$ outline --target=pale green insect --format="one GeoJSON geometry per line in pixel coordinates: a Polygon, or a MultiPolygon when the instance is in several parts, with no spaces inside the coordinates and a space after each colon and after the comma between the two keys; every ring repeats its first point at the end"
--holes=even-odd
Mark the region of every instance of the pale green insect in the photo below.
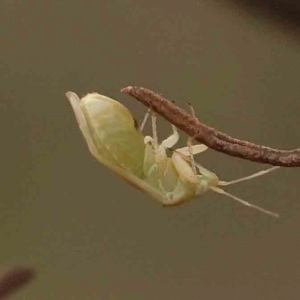
{"type": "Polygon", "coordinates": [[[274,167],[230,182],[220,181],[216,175],[195,162],[193,156],[206,150],[207,146],[201,144],[197,145],[191,145],[191,139],[188,139],[188,147],[172,150],[172,155],[168,158],[166,150],[172,148],[178,141],[179,135],[176,127],[172,124],[173,134],[159,144],[157,140],[156,119],[155,115],[151,113],[153,137],[145,136],[141,133],[148,117],[147,113],[140,128],[136,128],[134,119],[129,110],[120,103],[108,97],[95,93],[88,94],[81,99],[73,92],[67,92],[66,95],[71,104],[80,128],[92,154],[98,161],[115,172],[128,182],[140,190],[148,194],[166,206],[177,205],[204,194],[210,190],[227,196],[245,205],[259,210],[278,218],[277,214],[252,204],[226,192],[219,187],[251,179],[273,171],[280,167],[274,167]]]}

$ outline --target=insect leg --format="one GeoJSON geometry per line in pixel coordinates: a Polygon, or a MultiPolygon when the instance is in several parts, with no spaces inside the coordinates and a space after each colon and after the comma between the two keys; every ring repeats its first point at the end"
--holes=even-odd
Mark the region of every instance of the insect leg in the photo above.
{"type": "MultiPolygon", "coordinates": [[[[193,152],[192,139],[193,141],[192,137],[189,136],[187,140],[187,143],[188,153],[191,160],[191,165],[195,175],[197,172],[194,157],[194,156],[192,155],[197,154],[193,152]]],[[[193,107],[190,103],[187,103],[191,112],[191,114],[193,117],[197,119],[194,108],[193,107]]],[[[207,149],[203,150],[204,151],[207,149]]]]}
{"type": "Polygon", "coordinates": [[[187,102],[186,104],[188,105],[192,116],[196,118],[197,118],[195,112],[195,111],[192,105],[190,104],[192,103],[187,102]]]}
{"type": "MultiPolygon", "coordinates": [[[[203,144],[200,144],[196,145],[191,145],[191,149],[192,155],[195,155],[203,152],[207,150],[209,148],[205,145],[203,144]]],[[[178,152],[184,155],[185,156],[189,156],[190,150],[189,152],[189,147],[182,147],[184,148],[180,148],[176,149],[176,152],[178,152]]]]}
{"type": "Polygon", "coordinates": [[[193,184],[195,184],[198,182],[198,178],[191,167],[189,159],[189,157],[187,161],[185,158],[187,157],[179,153],[178,153],[174,151],[172,157],[172,159],[174,166],[176,169],[179,175],[187,181],[193,184]]]}
{"type": "Polygon", "coordinates": [[[145,114],[141,122],[140,123],[140,124],[138,128],[139,131],[142,132],[147,121],[149,117],[151,109],[150,111],[150,107],[145,114]]]}
{"type": "Polygon", "coordinates": [[[217,187],[214,187],[212,186],[208,188],[215,192],[226,196],[236,201],[241,203],[242,204],[251,208],[253,208],[262,212],[266,214],[270,215],[274,217],[278,217],[280,216],[276,213],[270,211],[263,208],[250,203],[240,198],[226,192],[224,190],[217,187]]]}
{"type": "MultiPolygon", "coordinates": [[[[174,156],[174,165],[178,159],[176,156],[178,156],[183,160],[189,163],[190,166],[191,162],[191,161],[189,157],[188,158],[189,152],[187,147],[183,147],[185,148],[176,149],[176,150],[169,149],[174,152],[173,153],[172,159],[174,156]]],[[[196,168],[198,168],[201,174],[211,179],[216,179],[217,177],[214,173],[210,171],[205,168],[200,164],[196,162],[195,163],[196,168]]],[[[192,146],[192,150],[194,154],[200,153],[205,151],[205,150],[209,148],[207,146],[203,144],[198,144],[200,145],[196,145],[192,146]]]]}
{"type": "MultiPolygon", "coordinates": [[[[144,142],[146,145],[150,143],[151,143],[156,154],[158,150],[158,142],[157,129],[156,116],[154,112],[150,109],[149,112],[150,115],[151,113],[151,118],[152,132],[152,136],[145,136],[144,138],[144,142]]],[[[145,119],[147,120],[148,119],[147,112],[144,118],[145,119]]]]}
{"type": "Polygon", "coordinates": [[[155,113],[151,110],[150,111],[151,115],[152,131],[152,135],[154,144],[154,148],[157,149],[158,147],[158,143],[157,126],[157,122],[155,113]]]}
{"type": "MultiPolygon", "coordinates": [[[[157,127],[156,120],[156,116],[151,110],[152,130],[153,136],[152,141],[155,150],[156,156],[156,161],[161,163],[162,162],[166,162],[167,158],[166,152],[166,148],[170,148],[172,147],[178,142],[179,138],[178,130],[177,130],[176,126],[172,125],[173,132],[171,136],[170,136],[166,139],[159,145],[158,146],[157,127]]],[[[144,141],[150,141],[150,137],[146,137],[144,141]]]]}
{"type": "MultiPolygon", "coordinates": [[[[176,148],[176,152],[178,152],[184,155],[185,156],[189,157],[190,161],[194,174],[197,174],[197,164],[194,159],[194,155],[198,154],[207,150],[209,148],[205,145],[203,144],[193,145],[189,144],[187,145],[189,146],[177,149],[176,148]]],[[[188,144],[190,140],[191,139],[188,139],[188,144]]]]}
{"type": "Polygon", "coordinates": [[[152,136],[144,136],[144,142],[146,145],[145,158],[144,165],[149,165],[149,161],[153,161],[152,162],[154,166],[151,170],[156,170],[158,178],[165,170],[168,159],[166,152],[166,148],[173,145],[177,142],[179,138],[179,133],[178,135],[177,129],[173,124],[172,126],[173,130],[173,134],[159,145],[158,142],[156,116],[154,112],[150,109],[152,128],[152,136]]]}
{"type": "Polygon", "coordinates": [[[192,147],[193,147],[192,142],[192,138],[190,137],[188,137],[187,142],[188,153],[191,160],[191,164],[194,174],[197,174],[197,169],[196,169],[194,157],[192,147]]]}
{"type": "Polygon", "coordinates": [[[250,180],[254,178],[262,176],[275,170],[281,167],[277,166],[276,166],[268,169],[257,172],[251,175],[234,180],[226,182],[227,181],[220,181],[219,184],[221,186],[226,186],[230,185],[244,181],[250,180]]]}
{"type": "Polygon", "coordinates": [[[172,125],[171,124],[173,132],[171,136],[170,136],[166,139],[163,141],[162,141],[161,145],[165,148],[171,148],[178,142],[179,138],[178,130],[177,130],[176,126],[172,125]]]}
{"type": "MultiPolygon", "coordinates": [[[[198,181],[197,175],[191,166],[191,159],[189,156],[189,151],[188,147],[183,147],[185,148],[180,148],[175,150],[171,150],[173,151],[172,160],[177,171],[180,175],[188,181],[192,183],[197,183],[198,181]]],[[[200,144],[198,145],[193,145],[191,151],[192,149],[192,154],[195,154],[200,153],[204,151],[208,148],[206,145],[200,144]]],[[[215,175],[197,163],[195,163],[195,167],[197,167],[202,175],[206,176],[210,178],[215,175]]]]}

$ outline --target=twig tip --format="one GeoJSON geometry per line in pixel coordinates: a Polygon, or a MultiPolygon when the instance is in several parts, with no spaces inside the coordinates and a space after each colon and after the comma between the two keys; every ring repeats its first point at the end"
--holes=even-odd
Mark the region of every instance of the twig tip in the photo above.
{"type": "Polygon", "coordinates": [[[123,93],[130,93],[130,91],[134,88],[131,86],[127,86],[129,87],[122,88],[121,91],[123,93]]]}

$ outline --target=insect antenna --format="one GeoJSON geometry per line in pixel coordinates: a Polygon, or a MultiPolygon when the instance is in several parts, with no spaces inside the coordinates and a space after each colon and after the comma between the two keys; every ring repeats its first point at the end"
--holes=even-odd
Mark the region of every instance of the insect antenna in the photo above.
{"type": "Polygon", "coordinates": [[[225,195],[226,196],[244,205],[249,207],[260,211],[264,213],[272,216],[278,218],[279,216],[279,214],[273,212],[265,209],[261,207],[250,203],[242,199],[224,191],[223,189],[216,187],[211,186],[211,187],[208,188],[219,194],[225,195]]]}
{"type": "Polygon", "coordinates": [[[277,166],[275,166],[268,169],[257,172],[251,175],[234,180],[226,182],[227,181],[219,181],[219,185],[222,186],[226,186],[241,182],[253,179],[257,177],[259,177],[271,172],[281,167],[277,166]]]}
{"type": "MultiPolygon", "coordinates": [[[[279,214],[273,212],[256,205],[250,203],[240,198],[229,193],[218,187],[214,186],[210,186],[209,189],[219,194],[221,194],[226,196],[244,205],[249,207],[260,211],[266,214],[270,215],[274,217],[279,217],[279,214]]],[[[272,167],[272,168],[258,172],[252,175],[243,178],[228,182],[229,183],[222,181],[217,185],[226,185],[235,183],[240,182],[244,180],[249,180],[256,177],[261,176],[274,170],[280,167],[272,167]]],[[[212,177],[211,176],[212,173],[205,168],[201,165],[199,163],[195,162],[195,166],[199,169],[200,174],[212,177]]],[[[191,164],[191,160],[190,157],[188,157],[177,151],[171,148],[167,148],[169,150],[174,153],[174,152],[182,158],[187,161],[191,164]]]]}

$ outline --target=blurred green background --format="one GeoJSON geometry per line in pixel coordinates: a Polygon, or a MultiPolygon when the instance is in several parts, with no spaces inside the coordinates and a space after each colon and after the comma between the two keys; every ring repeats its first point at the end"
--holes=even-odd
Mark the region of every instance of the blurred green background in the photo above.
{"type": "MultiPolygon", "coordinates": [[[[35,267],[38,273],[37,280],[11,297],[17,300],[141,299],[145,300],[226,299],[261,300],[300,299],[300,202],[299,169],[285,168],[255,180],[228,187],[228,191],[249,201],[279,213],[281,217],[277,220],[218,195],[209,194],[190,203],[171,209],[163,208],[147,196],[137,191],[95,161],[88,151],[64,92],[71,90],[81,95],[95,91],[119,100],[132,111],[137,119],[141,119],[146,108],[125,94],[120,93],[120,89],[129,85],[144,86],[164,95],[182,107],[191,101],[200,120],[235,137],[282,149],[300,148],[299,98],[300,52],[299,31],[271,20],[260,13],[249,13],[244,8],[225,1],[137,1],[129,0],[107,1],[19,1],[5,0],[1,2],[0,90],[1,138],[0,264],[4,266],[23,264],[35,267]]],[[[234,179],[268,167],[221,154],[211,150],[196,159],[225,180],[234,179]]],[[[158,136],[162,139],[171,133],[170,125],[160,118],[158,136]]],[[[182,133],[181,145],[187,138],[182,133]]]]}

